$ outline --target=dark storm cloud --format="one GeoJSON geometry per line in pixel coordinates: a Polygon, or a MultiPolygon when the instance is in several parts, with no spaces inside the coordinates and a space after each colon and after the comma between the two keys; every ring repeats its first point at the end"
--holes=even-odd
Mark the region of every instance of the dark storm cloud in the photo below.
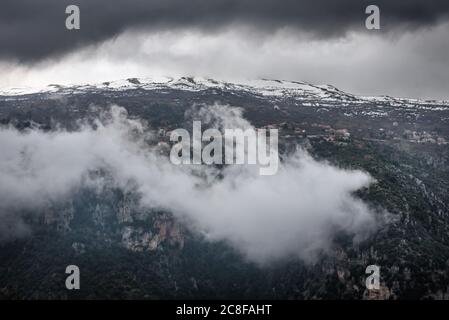
{"type": "Polygon", "coordinates": [[[363,30],[365,17],[364,10],[368,4],[376,4],[381,8],[383,30],[389,32],[406,28],[418,28],[433,25],[442,19],[446,19],[449,11],[449,0],[378,0],[374,1],[354,0],[327,1],[323,0],[306,1],[302,0],[182,0],[58,0],[2,0],[0,7],[0,59],[17,59],[23,62],[33,62],[49,57],[54,57],[87,45],[95,44],[118,35],[127,28],[144,27],[151,31],[190,27],[199,29],[205,32],[210,32],[229,25],[248,25],[266,34],[283,27],[290,27],[300,31],[309,32],[318,37],[332,37],[344,35],[349,30],[363,30]],[[70,31],[65,29],[65,7],[70,4],[77,4],[81,10],[81,31],[70,31]]]}

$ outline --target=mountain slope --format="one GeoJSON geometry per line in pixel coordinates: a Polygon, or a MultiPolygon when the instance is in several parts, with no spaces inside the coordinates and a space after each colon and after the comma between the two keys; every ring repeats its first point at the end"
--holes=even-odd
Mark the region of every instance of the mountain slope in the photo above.
{"type": "Polygon", "coordinates": [[[163,210],[143,210],[138,204],[137,195],[112,187],[98,193],[91,189],[77,190],[68,202],[49,204],[42,215],[27,214],[26,223],[33,227],[30,236],[0,242],[0,298],[7,298],[240,298],[287,298],[304,299],[337,298],[351,299],[376,298],[448,298],[449,228],[449,150],[449,103],[380,97],[360,97],[342,92],[331,86],[317,86],[299,82],[267,80],[232,83],[186,77],[178,79],[131,79],[97,85],[73,86],[52,86],[36,91],[5,90],[0,92],[0,123],[3,129],[11,126],[23,131],[36,130],[51,132],[61,127],[69,131],[78,129],[80,120],[91,121],[112,104],[123,105],[132,119],[143,119],[159,134],[151,144],[169,143],[167,133],[178,127],[191,128],[191,122],[188,111],[194,104],[220,104],[242,107],[244,117],[257,128],[271,127],[280,129],[280,149],[283,156],[299,145],[320,161],[326,161],[340,168],[365,170],[378,182],[354,195],[367,202],[378,214],[380,219],[388,211],[386,220],[369,238],[357,243],[346,234],[338,234],[331,250],[310,264],[294,258],[261,267],[247,260],[227,243],[210,241],[183,221],[163,210]],[[78,292],[69,292],[64,288],[65,266],[75,263],[82,269],[83,289],[78,292]],[[375,264],[381,267],[382,290],[368,293],[364,285],[366,265],[375,264]]]}

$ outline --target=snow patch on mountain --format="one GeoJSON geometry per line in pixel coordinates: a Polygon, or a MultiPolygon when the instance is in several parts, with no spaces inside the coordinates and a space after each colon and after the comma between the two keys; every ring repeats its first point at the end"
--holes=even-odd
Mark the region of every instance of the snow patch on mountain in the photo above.
{"type": "Polygon", "coordinates": [[[373,103],[388,104],[392,106],[416,108],[425,108],[445,110],[449,107],[449,101],[423,100],[416,99],[396,98],[388,96],[359,96],[344,92],[331,85],[314,85],[306,82],[265,79],[232,82],[220,81],[208,78],[192,77],[182,77],[178,78],[168,77],[152,77],[150,78],[131,78],[93,84],[63,85],[52,84],[45,87],[18,87],[0,88],[0,96],[8,97],[35,94],[75,94],[79,93],[109,91],[144,90],[180,90],[196,92],[213,89],[217,90],[238,91],[265,97],[282,98],[290,98],[303,101],[305,106],[312,100],[318,100],[322,102],[337,102],[347,104],[373,103]]]}

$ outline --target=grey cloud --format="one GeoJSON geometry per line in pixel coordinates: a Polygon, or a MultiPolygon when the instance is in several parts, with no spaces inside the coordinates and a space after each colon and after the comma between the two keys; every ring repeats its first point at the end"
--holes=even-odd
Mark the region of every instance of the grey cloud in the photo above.
{"type": "Polygon", "coordinates": [[[345,0],[336,1],[316,0],[312,1],[298,0],[216,0],[212,1],[206,0],[136,0],[132,1],[120,0],[62,0],[58,1],[52,0],[3,0],[0,9],[0,59],[14,59],[24,62],[33,62],[52,57],[56,57],[88,45],[94,45],[116,36],[129,28],[144,28],[152,32],[163,30],[173,30],[179,28],[190,28],[199,29],[204,32],[209,32],[233,25],[246,25],[266,34],[285,27],[312,34],[318,37],[331,37],[340,36],[351,30],[363,31],[365,18],[364,9],[369,4],[376,4],[381,8],[383,30],[388,32],[399,29],[424,27],[433,25],[443,19],[447,19],[449,8],[449,2],[442,0],[410,0],[405,2],[398,0],[379,0],[375,1],[345,0]],[[65,29],[65,7],[70,4],[77,4],[81,10],[81,31],[69,31],[65,29]]]}

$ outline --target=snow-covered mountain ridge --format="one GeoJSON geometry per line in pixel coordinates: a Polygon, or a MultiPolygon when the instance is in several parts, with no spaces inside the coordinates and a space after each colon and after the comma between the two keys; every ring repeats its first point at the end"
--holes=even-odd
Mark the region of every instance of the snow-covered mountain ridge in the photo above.
{"type": "Polygon", "coordinates": [[[449,101],[424,100],[416,99],[396,98],[388,96],[359,96],[344,92],[331,85],[313,85],[306,82],[264,79],[233,82],[219,81],[207,78],[189,77],[174,78],[170,77],[156,77],[154,78],[132,78],[95,84],[63,85],[51,84],[45,87],[18,87],[0,88],[0,96],[7,97],[34,94],[76,94],[80,93],[105,91],[148,90],[180,90],[197,92],[207,90],[239,91],[261,96],[286,99],[290,98],[304,102],[310,101],[313,106],[313,101],[328,102],[339,102],[344,104],[377,103],[382,104],[386,103],[392,106],[413,107],[427,108],[426,107],[449,109],[449,101]]]}

